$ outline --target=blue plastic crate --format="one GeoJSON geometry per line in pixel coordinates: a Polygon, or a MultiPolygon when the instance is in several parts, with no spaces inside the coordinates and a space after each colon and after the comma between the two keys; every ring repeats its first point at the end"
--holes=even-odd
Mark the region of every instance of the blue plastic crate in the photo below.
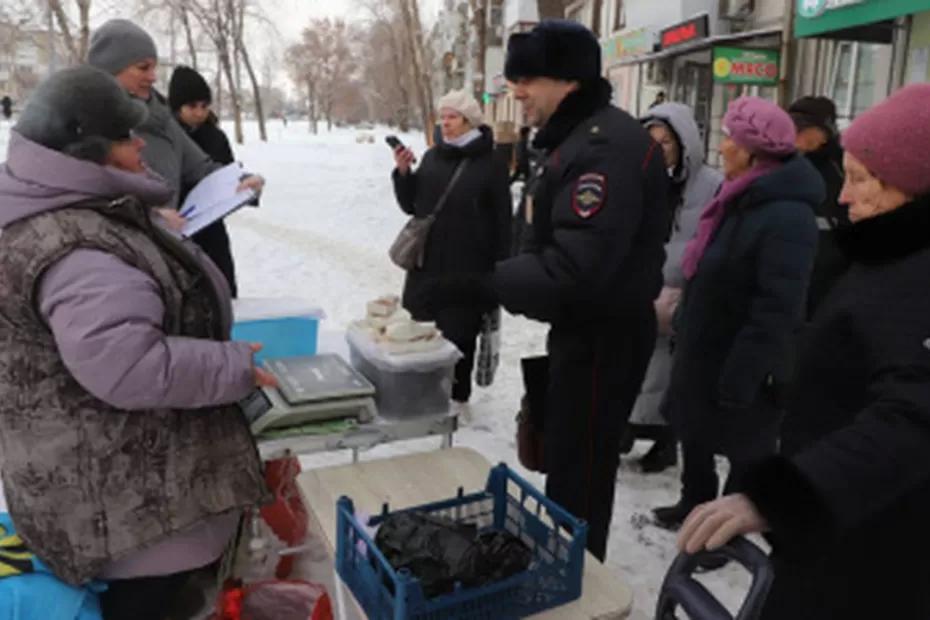
{"type": "MultiPolygon", "coordinates": [[[[490,529],[509,532],[519,537],[533,551],[533,561],[527,570],[501,581],[475,588],[458,587],[455,592],[429,599],[424,596],[419,580],[406,571],[395,571],[355,519],[352,501],[344,496],[337,503],[337,540],[336,569],[371,620],[514,620],[577,600],[581,594],[587,531],[587,523],[572,516],[503,464],[491,469],[485,491],[466,495],[461,488],[452,499],[401,510],[430,513],[464,523],[476,525],[480,531],[490,529]]],[[[381,515],[370,520],[370,525],[379,525],[390,513],[386,504],[381,515]]]]}
{"type": "Polygon", "coordinates": [[[232,338],[236,340],[260,343],[264,348],[254,356],[257,364],[267,359],[273,359],[313,355],[317,353],[319,322],[323,315],[322,311],[306,301],[294,298],[245,298],[234,301],[234,324],[232,330],[232,338]]]}

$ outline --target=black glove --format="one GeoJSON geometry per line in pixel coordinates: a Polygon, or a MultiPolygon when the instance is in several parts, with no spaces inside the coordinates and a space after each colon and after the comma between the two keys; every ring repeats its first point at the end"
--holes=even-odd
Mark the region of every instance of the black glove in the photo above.
{"type": "Polygon", "coordinates": [[[454,274],[443,276],[438,276],[424,284],[424,295],[427,302],[435,312],[449,307],[475,307],[485,311],[492,309],[498,305],[497,295],[492,286],[488,277],[471,274],[454,274]]]}

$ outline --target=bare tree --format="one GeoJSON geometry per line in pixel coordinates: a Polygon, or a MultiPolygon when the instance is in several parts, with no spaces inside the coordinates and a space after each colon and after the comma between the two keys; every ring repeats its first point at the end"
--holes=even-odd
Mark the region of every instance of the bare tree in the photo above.
{"type": "Polygon", "coordinates": [[[359,38],[368,42],[371,49],[385,49],[388,55],[362,54],[363,68],[364,93],[369,100],[374,100],[372,106],[378,119],[398,126],[404,132],[409,130],[411,106],[411,66],[406,56],[402,35],[403,25],[399,12],[400,6],[395,2],[383,2],[379,0],[367,0],[360,5],[366,10],[369,20],[368,31],[359,38]]]}
{"type": "Polygon", "coordinates": [[[70,57],[71,63],[76,64],[84,62],[87,56],[90,34],[89,22],[90,16],[91,0],[74,0],[78,14],[78,24],[73,25],[61,0],[47,0],[49,9],[53,15],[60,31],[70,57]]]}
{"type": "Polygon", "coordinates": [[[244,33],[246,28],[248,0],[228,0],[230,12],[235,16],[233,27],[233,38],[236,58],[241,58],[251,83],[256,117],[258,121],[260,140],[267,142],[267,135],[265,117],[262,103],[261,90],[245,41],[244,33]]]}
{"type": "Polygon", "coordinates": [[[198,62],[197,48],[190,14],[186,4],[182,2],[175,5],[177,16],[184,30],[189,57],[192,68],[199,71],[198,62]]]}
{"type": "Polygon", "coordinates": [[[475,69],[472,87],[473,93],[477,101],[482,101],[485,88],[486,76],[486,60],[489,0],[468,0],[473,14],[473,24],[476,36],[475,57],[475,69]]]}
{"type": "Polygon", "coordinates": [[[403,26],[403,38],[406,45],[412,66],[416,91],[419,100],[423,129],[428,143],[432,143],[432,128],[435,117],[429,69],[425,59],[422,28],[420,22],[418,5],[417,0],[398,0],[403,26]]]}
{"type": "Polygon", "coordinates": [[[309,130],[314,134],[318,133],[317,123],[318,119],[317,100],[318,84],[320,80],[320,68],[310,55],[311,39],[316,35],[306,28],[302,33],[301,41],[290,46],[286,51],[285,60],[291,74],[291,78],[295,83],[306,95],[306,104],[309,130]]]}
{"type": "Polygon", "coordinates": [[[241,99],[234,73],[234,65],[235,45],[234,40],[235,16],[229,13],[228,0],[180,0],[186,3],[191,15],[195,18],[211,41],[217,53],[219,66],[226,80],[229,91],[229,96],[234,118],[234,134],[236,142],[241,145],[244,141],[241,99]]]}

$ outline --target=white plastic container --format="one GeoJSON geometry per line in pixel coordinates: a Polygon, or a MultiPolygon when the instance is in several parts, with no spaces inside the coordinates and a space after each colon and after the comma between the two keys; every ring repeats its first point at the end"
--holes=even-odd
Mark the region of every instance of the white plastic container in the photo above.
{"type": "Polygon", "coordinates": [[[463,356],[451,342],[444,341],[441,347],[433,351],[419,353],[393,354],[387,353],[364,331],[350,328],[346,336],[349,347],[351,364],[376,386],[376,398],[379,415],[387,419],[401,419],[435,415],[443,415],[449,413],[454,367],[463,356]]]}

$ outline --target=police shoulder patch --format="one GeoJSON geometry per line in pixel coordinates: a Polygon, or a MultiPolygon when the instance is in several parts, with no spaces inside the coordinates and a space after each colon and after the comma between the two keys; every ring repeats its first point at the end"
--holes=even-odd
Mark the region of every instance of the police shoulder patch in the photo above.
{"type": "Polygon", "coordinates": [[[583,219],[587,219],[595,215],[605,204],[607,196],[607,176],[599,173],[587,173],[580,176],[575,184],[572,195],[572,210],[583,219]]]}

